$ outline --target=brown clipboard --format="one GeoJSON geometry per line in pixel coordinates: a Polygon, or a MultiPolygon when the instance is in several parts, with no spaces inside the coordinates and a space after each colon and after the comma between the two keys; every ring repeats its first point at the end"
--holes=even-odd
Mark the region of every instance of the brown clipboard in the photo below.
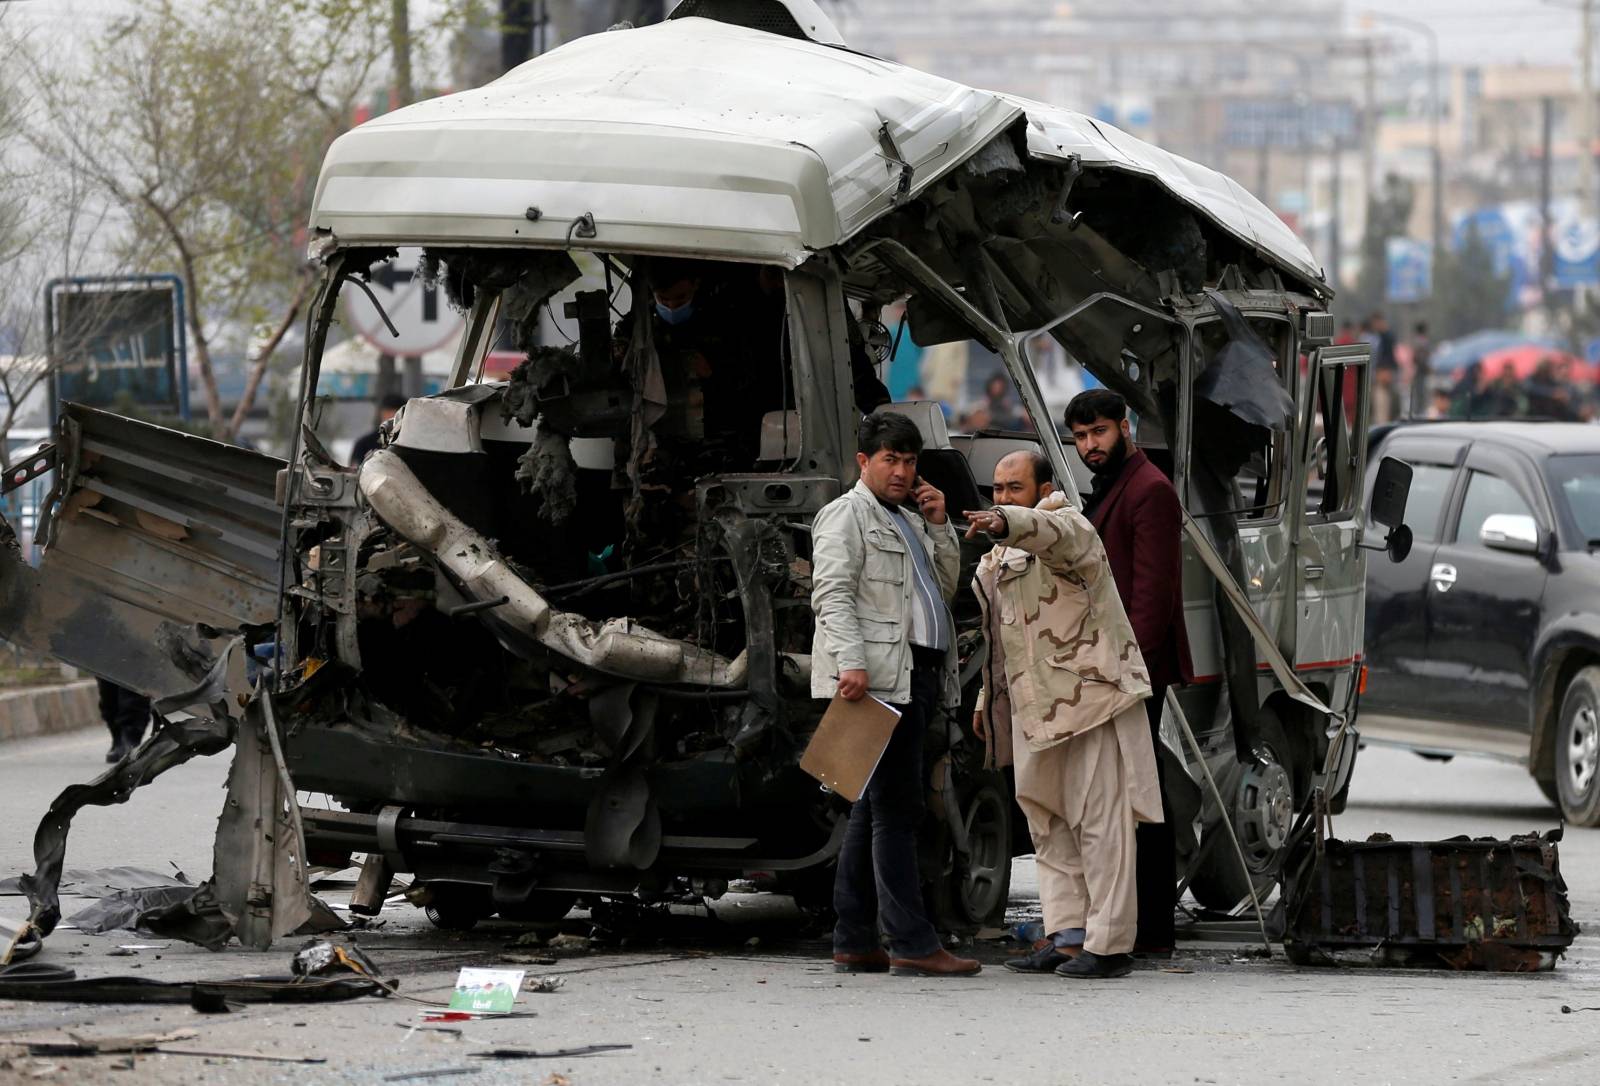
{"type": "Polygon", "coordinates": [[[900,719],[900,712],[870,695],[851,702],[836,694],[825,712],[799,763],[801,769],[818,780],[823,786],[852,802],[859,799],[878,764],[900,719]]]}

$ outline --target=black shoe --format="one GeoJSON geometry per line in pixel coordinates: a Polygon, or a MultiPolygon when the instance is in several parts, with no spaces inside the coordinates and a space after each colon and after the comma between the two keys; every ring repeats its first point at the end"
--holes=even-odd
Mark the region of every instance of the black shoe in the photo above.
{"type": "Polygon", "coordinates": [[[1131,972],[1132,957],[1128,954],[1097,955],[1084,949],[1076,958],[1057,967],[1054,972],[1060,976],[1073,978],[1104,979],[1126,976],[1131,972]]]}
{"type": "Polygon", "coordinates": [[[1073,960],[1073,956],[1048,942],[1045,947],[1033,951],[1025,956],[1009,959],[1003,963],[1008,970],[1019,973],[1042,974],[1053,972],[1059,967],[1073,960]]]}
{"type": "Polygon", "coordinates": [[[1137,943],[1131,953],[1132,958],[1136,960],[1171,960],[1175,954],[1172,946],[1147,946],[1137,943]]]}

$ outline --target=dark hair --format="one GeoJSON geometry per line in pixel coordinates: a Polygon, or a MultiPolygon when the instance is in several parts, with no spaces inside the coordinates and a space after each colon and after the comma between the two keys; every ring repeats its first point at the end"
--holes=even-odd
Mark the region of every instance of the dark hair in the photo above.
{"type": "Polygon", "coordinates": [[[381,398],[378,405],[381,410],[392,410],[397,411],[405,406],[407,402],[406,398],[400,395],[394,394],[388,394],[381,398]]]}
{"type": "Polygon", "coordinates": [[[1075,425],[1089,425],[1102,417],[1118,424],[1126,418],[1127,407],[1125,398],[1112,390],[1104,388],[1093,388],[1080,393],[1071,400],[1065,409],[1064,422],[1069,429],[1075,425]]]}
{"type": "Polygon", "coordinates": [[[876,411],[863,417],[858,430],[858,451],[869,458],[881,450],[918,455],[922,452],[924,443],[922,435],[915,423],[905,415],[888,411],[876,411]]]}
{"type": "Polygon", "coordinates": [[[1006,459],[1013,455],[1025,457],[1031,464],[1036,485],[1053,484],[1055,480],[1053,466],[1050,461],[1041,451],[1033,449],[1022,449],[1007,455],[1006,459]]]}
{"type": "Polygon", "coordinates": [[[652,289],[662,289],[684,281],[697,281],[702,278],[705,270],[703,264],[689,259],[669,257],[655,259],[648,270],[652,289]]]}

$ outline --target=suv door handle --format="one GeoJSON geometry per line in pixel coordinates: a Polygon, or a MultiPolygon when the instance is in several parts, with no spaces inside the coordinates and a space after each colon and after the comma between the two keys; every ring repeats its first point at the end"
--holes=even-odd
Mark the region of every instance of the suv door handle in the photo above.
{"type": "Polygon", "coordinates": [[[1430,575],[1434,588],[1441,593],[1448,592],[1457,580],[1457,571],[1454,566],[1444,563],[1437,563],[1432,566],[1430,575]]]}

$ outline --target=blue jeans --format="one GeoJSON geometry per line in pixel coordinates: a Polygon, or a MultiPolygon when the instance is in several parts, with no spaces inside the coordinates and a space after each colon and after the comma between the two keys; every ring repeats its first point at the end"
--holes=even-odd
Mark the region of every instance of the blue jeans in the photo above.
{"type": "Polygon", "coordinates": [[[923,905],[917,858],[917,833],[924,811],[923,735],[940,697],[942,655],[914,647],[910,704],[894,707],[903,712],[880,762],[861,798],[852,805],[837,865],[833,899],[837,920],[834,932],[835,953],[862,954],[879,949],[879,925],[889,938],[891,954],[897,958],[921,958],[936,952],[942,946],[923,905]]]}

